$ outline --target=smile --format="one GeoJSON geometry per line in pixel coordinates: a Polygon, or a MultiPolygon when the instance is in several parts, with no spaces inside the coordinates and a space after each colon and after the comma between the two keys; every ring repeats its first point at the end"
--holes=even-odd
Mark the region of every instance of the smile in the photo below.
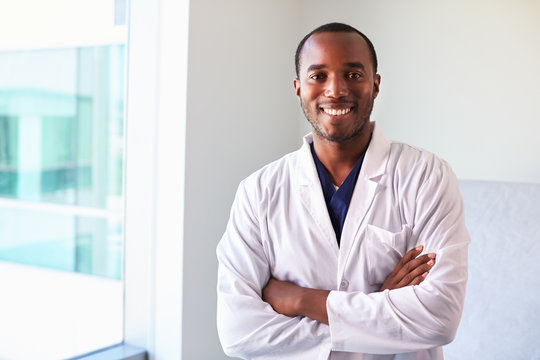
{"type": "Polygon", "coordinates": [[[324,113],[329,115],[336,116],[344,115],[349,113],[353,108],[351,107],[349,108],[343,108],[339,109],[333,108],[321,108],[324,113]]]}

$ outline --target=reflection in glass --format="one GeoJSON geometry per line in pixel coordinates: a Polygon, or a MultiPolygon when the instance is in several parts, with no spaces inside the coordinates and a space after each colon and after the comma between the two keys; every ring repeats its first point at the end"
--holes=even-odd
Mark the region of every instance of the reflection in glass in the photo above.
{"type": "MultiPolygon", "coordinates": [[[[0,197],[36,203],[59,204],[103,210],[94,216],[110,218],[103,225],[91,224],[73,215],[70,233],[54,236],[47,232],[39,235],[29,231],[15,239],[4,236],[8,230],[29,221],[28,215],[19,215],[4,204],[4,213],[0,220],[0,259],[66,270],[77,271],[120,279],[120,257],[116,256],[117,264],[106,267],[88,265],[89,258],[99,256],[110,258],[108,251],[119,246],[113,242],[121,239],[121,223],[123,147],[123,91],[124,45],[69,49],[0,53],[0,197]],[[57,254],[57,258],[46,260],[38,257],[45,249],[48,254],[57,254]],[[110,244],[101,248],[104,254],[95,254],[96,241],[110,244]]],[[[54,222],[39,214],[30,222],[34,228],[45,224],[54,229],[54,222]]]]}
{"type": "Polygon", "coordinates": [[[0,287],[5,295],[0,298],[0,359],[55,359],[71,357],[121,342],[123,321],[122,315],[123,180],[124,44],[74,48],[0,52],[0,287]]]}
{"type": "Polygon", "coordinates": [[[121,275],[121,240],[115,234],[116,221],[103,218],[75,216],[60,208],[30,210],[14,208],[0,208],[0,226],[2,237],[2,255],[5,261],[0,261],[0,287],[4,295],[0,298],[0,359],[64,359],[117,343],[122,342],[122,281],[115,279],[121,275]]]}

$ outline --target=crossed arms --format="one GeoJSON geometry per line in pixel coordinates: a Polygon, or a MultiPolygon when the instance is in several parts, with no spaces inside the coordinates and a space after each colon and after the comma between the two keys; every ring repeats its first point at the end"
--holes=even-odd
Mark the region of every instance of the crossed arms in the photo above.
{"type": "MultiPolygon", "coordinates": [[[[386,278],[377,292],[328,290],[335,289],[335,275],[326,275],[322,271],[302,273],[302,278],[291,279],[306,268],[294,263],[301,254],[288,254],[290,262],[282,266],[289,269],[288,275],[277,277],[295,282],[280,281],[273,278],[275,262],[283,258],[283,253],[273,258],[273,249],[268,247],[268,225],[264,211],[268,207],[252,194],[259,192],[259,185],[255,183],[242,184],[239,188],[226,232],[217,249],[219,263],[218,280],[218,331],[223,348],[228,355],[251,359],[264,358],[288,359],[309,358],[317,359],[323,352],[338,351],[378,354],[395,354],[435,348],[452,340],[458,325],[463,304],[467,273],[467,249],[469,241],[463,218],[463,208],[455,177],[442,175],[426,181],[415,200],[414,229],[412,235],[425,249],[415,248],[407,253],[386,278]]],[[[319,266],[326,261],[326,269],[334,268],[328,257],[315,260],[309,266],[319,266]]],[[[311,230],[303,227],[305,233],[311,230]]]]}
{"type": "MultiPolygon", "coordinates": [[[[290,317],[299,316],[305,316],[328,325],[328,315],[326,306],[326,302],[330,291],[326,290],[314,289],[299,286],[291,282],[277,280],[272,278],[262,291],[262,299],[266,302],[271,305],[276,312],[290,317]]],[[[408,252],[398,263],[394,269],[388,276],[379,291],[390,290],[419,284],[424,280],[435,263],[436,253],[430,253],[419,256],[424,247],[420,245],[408,252]]]]}

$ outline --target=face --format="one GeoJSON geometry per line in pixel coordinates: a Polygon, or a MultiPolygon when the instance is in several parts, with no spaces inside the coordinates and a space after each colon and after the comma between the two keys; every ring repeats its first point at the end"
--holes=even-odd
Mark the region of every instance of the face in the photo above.
{"type": "Polygon", "coordinates": [[[312,126],[314,135],[328,141],[340,143],[353,140],[366,134],[369,130],[369,121],[374,101],[379,91],[380,75],[374,75],[373,67],[368,46],[364,39],[357,33],[335,32],[313,34],[305,43],[300,58],[299,78],[294,81],[295,89],[305,115],[312,126]]]}

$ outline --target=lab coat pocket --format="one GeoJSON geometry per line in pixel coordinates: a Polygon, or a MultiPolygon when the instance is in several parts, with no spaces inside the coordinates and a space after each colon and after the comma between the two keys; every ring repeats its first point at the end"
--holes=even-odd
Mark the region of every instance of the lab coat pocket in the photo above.
{"type": "Polygon", "coordinates": [[[382,284],[386,278],[396,266],[400,259],[404,256],[408,249],[408,245],[412,232],[410,226],[404,226],[400,232],[395,233],[372,225],[368,225],[366,231],[365,246],[367,261],[367,267],[368,281],[371,285],[382,284]]]}

